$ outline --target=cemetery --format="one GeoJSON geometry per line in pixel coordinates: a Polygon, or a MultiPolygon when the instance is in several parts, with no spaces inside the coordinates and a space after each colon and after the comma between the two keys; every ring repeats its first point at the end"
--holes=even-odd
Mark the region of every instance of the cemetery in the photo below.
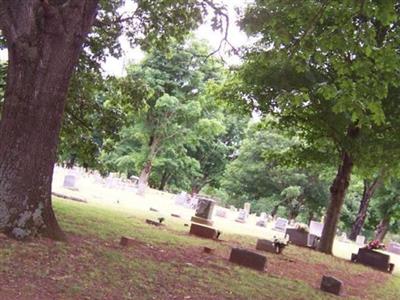
{"type": "MultiPolygon", "coordinates": [[[[255,282],[263,282],[264,287],[259,291],[249,292],[253,299],[262,299],[262,290],[274,288],[291,298],[302,297],[330,299],[329,293],[345,298],[376,299],[377,292],[386,289],[395,295],[397,288],[389,286],[398,280],[396,265],[400,263],[400,255],[395,254],[396,244],[390,243],[384,252],[375,252],[376,258],[364,254],[366,245],[359,246],[360,241],[350,243],[337,235],[334,250],[335,257],[328,257],[315,251],[315,245],[309,242],[311,236],[320,237],[322,223],[313,220],[308,228],[297,227],[284,218],[273,219],[260,216],[266,223],[266,227],[257,226],[258,218],[246,217],[243,223],[237,223],[238,211],[229,210],[223,215],[217,212],[222,209],[213,200],[201,196],[197,202],[199,206],[194,209],[182,202],[176,201],[177,195],[151,190],[143,204],[138,195],[135,201],[121,184],[117,189],[104,185],[103,197],[90,198],[91,190],[100,190],[102,184],[90,177],[96,177],[81,171],[76,188],[71,190],[63,185],[63,178],[69,171],[59,167],[53,183],[54,191],[66,197],[54,199],[58,213],[63,216],[73,238],[72,245],[64,246],[54,243],[49,245],[56,257],[67,255],[76,247],[76,261],[81,266],[83,274],[94,270],[90,262],[95,258],[89,254],[95,251],[96,255],[108,269],[114,281],[124,281],[123,274],[114,270],[115,265],[102,256],[118,257],[133,274],[143,272],[153,277],[160,272],[164,278],[169,278],[169,272],[180,278],[181,272],[194,272],[200,281],[194,284],[194,290],[183,280],[178,290],[167,283],[159,290],[151,284],[138,289],[128,285],[117,292],[112,286],[108,287],[116,297],[122,297],[120,293],[137,293],[158,295],[166,299],[189,296],[193,299],[245,299],[240,289],[236,290],[232,283],[238,280],[248,288],[255,282]],[[228,275],[225,290],[205,291],[195,287],[203,280],[209,280],[199,275],[206,271],[220,279],[228,275]],[[293,290],[293,294],[287,290],[287,286],[296,286],[296,280],[305,284],[304,288],[293,290]],[[78,195],[89,200],[85,203],[69,198],[78,195]],[[299,242],[293,232],[306,233],[299,242]],[[268,276],[278,276],[282,282],[271,281],[268,276]],[[71,213],[81,221],[70,223],[71,213]],[[155,262],[158,266],[152,272],[148,267],[155,262]],[[135,267],[138,257],[145,265],[135,267]],[[107,190],[111,190],[118,200],[108,195],[107,190]],[[358,248],[357,259],[353,254],[358,248]],[[188,221],[191,227],[184,227],[188,221]],[[172,217],[179,214],[180,218],[172,217]]],[[[69,286],[72,280],[69,275],[78,265],[62,270],[56,265],[49,265],[46,272],[51,272],[55,282],[69,286]]],[[[74,290],[55,290],[50,286],[42,292],[43,298],[48,292],[72,296],[74,290]]],[[[2,257],[1,264],[6,266],[13,262],[12,258],[23,253],[18,252],[2,257]]],[[[96,283],[82,277],[83,281],[88,288],[87,293],[93,294],[96,283]]],[[[31,258],[22,258],[24,264],[31,265],[42,258],[35,256],[31,258]]],[[[8,247],[3,237],[0,241],[0,246],[4,251],[8,247]]],[[[26,244],[36,247],[44,247],[40,241],[26,244]]],[[[102,282],[105,278],[93,277],[102,282]]],[[[10,295],[14,295],[12,290],[6,290],[10,295]]],[[[85,295],[85,291],[79,291],[80,295],[85,295]]]]}
{"type": "Polygon", "coordinates": [[[378,1],[178,0],[0,0],[0,300],[254,300],[322,300],[327,299],[400,300],[400,1],[378,1]]]}

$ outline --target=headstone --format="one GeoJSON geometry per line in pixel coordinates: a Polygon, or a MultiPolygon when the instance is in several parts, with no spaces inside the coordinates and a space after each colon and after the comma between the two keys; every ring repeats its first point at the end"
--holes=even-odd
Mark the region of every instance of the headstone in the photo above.
{"type": "Polygon", "coordinates": [[[308,247],[315,248],[317,247],[320,237],[321,239],[323,229],[325,224],[314,221],[311,221],[309,225],[309,231],[307,245],[308,247]]]}
{"type": "Polygon", "coordinates": [[[185,205],[185,202],[186,204],[188,198],[188,194],[185,192],[183,191],[175,197],[175,204],[177,205],[181,205],[181,206],[185,205]]]}
{"type": "Polygon", "coordinates": [[[264,271],[264,270],[266,266],[267,258],[264,256],[257,253],[246,250],[245,249],[233,248],[231,251],[229,261],[240,265],[260,271],[264,271]]]}
{"type": "Polygon", "coordinates": [[[306,231],[300,230],[293,228],[288,228],[287,230],[286,228],[286,233],[289,237],[289,240],[292,244],[303,247],[307,247],[308,243],[308,234],[306,231]]]}
{"type": "Polygon", "coordinates": [[[264,239],[258,239],[257,241],[256,248],[257,250],[264,251],[277,254],[281,253],[280,248],[275,246],[274,242],[264,239]]]}
{"type": "Polygon", "coordinates": [[[190,229],[190,234],[205,238],[212,239],[216,239],[218,234],[217,230],[213,228],[209,227],[194,223],[192,223],[190,229]]]}
{"type": "Polygon", "coordinates": [[[356,244],[360,246],[364,246],[365,244],[365,236],[359,235],[356,237],[356,244]]]}
{"type": "Polygon", "coordinates": [[[218,208],[216,211],[216,216],[224,218],[228,217],[227,216],[227,210],[222,208],[218,208]]]}
{"type": "Polygon", "coordinates": [[[318,237],[320,237],[322,236],[322,232],[325,224],[314,221],[311,221],[309,227],[309,233],[318,237]]]}
{"type": "Polygon", "coordinates": [[[64,177],[63,186],[65,188],[71,189],[73,190],[77,190],[76,184],[77,182],[77,177],[75,175],[69,174],[71,175],[67,175],[64,177]]]}
{"type": "Polygon", "coordinates": [[[240,209],[238,215],[238,216],[235,220],[236,222],[245,223],[246,221],[246,211],[244,209],[240,209]]]}
{"type": "Polygon", "coordinates": [[[266,227],[266,221],[264,219],[260,219],[256,222],[256,226],[265,227],[266,227]]]}
{"type": "Polygon", "coordinates": [[[179,214],[171,213],[171,216],[177,218],[181,218],[181,216],[179,214]]]}
{"type": "Polygon", "coordinates": [[[369,266],[382,271],[387,272],[392,272],[394,267],[394,265],[390,263],[390,256],[386,254],[376,251],[365,248],[360,248],[357,254],[352,254],[352,261],[355,262],[360,263],[364,265],[369,266]]]}
{"type": "Polygon", "coordinates": [[[284,233],[286,232],[286,228],[288,223],[288,220],[283,218],[278,217],[276,221],[273,228],[272,229],[276,231],[278,231],[284,233]]]}
{"type": "Polygon", "coordinates": [[[157,221],[149,220],[151,219],[146,219],[146,223],[150,225],[153,225],[159,227],[157,226],[162,226],[165,225],[161,223],[163,222],[159,220],[157,223],[157,221]]]}
{"type": "Polygon", "coordinates": [[[400,243],[397,243],[392,241],[388,243],[387,250],[389,252],[400,255],[400,243]]]}
{"type": "Polygon", "coordinates": [[[124,246],[128,246],[137,244],[137,241],[135,239],[123,236],[122,236],[120,241],[120,245],[124,246]]]}
{"type": "Polygon", "coordinates": [[[211,219],[212,218],[213,210],[215,205],[215,201],[211,199],[203,197],[198,197],[197,208],[195,213],[195,217],[194,215],[191,220],[194,222],[209,225],[211,226],[213,223],[211,219]]]}
{"type": "Polygon", "coordinates": [[[340,295],[342,289],[343,283],[339,280],[333,277],[329,276],[323,276],[322,279],[320,289],[323,291],[337,295],[340,295]]]}
{"type": "Polygon", "coordinates": [[[246,217],[248,217],[250,215],[251,203],[247,202],[245,203],[244,204],[244,210],[246,213],[246,217]]]}
{"type": "Polygon", "coordinates": [[[202,198],[198,197],[197,209],[196,210],[195,216],[198,217],[206,219],[211,219],[213,211],[215,205],[215,201],[214,201],[211,199],[206,198],[202,198]]]}
{"type": "Polygon", "coordinates": [[[157,212],[158,212],[158,210],[154,208],[150,207],[150,211],[157,212]]]}
{"type": "Polygon", "coordinates": [[[208,247],[204,247],[203,250],[203,252],[209,254],[213,252],[214,250],[208,247]]]}

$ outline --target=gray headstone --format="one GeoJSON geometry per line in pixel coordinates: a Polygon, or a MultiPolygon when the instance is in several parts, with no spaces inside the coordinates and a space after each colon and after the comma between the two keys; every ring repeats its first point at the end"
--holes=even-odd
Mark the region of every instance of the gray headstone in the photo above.
{"type": "Polygon", "coordinates": [[[77,189],[76,185],[77,179],[75,175],[67,175],[64,177],[63,186],[64,188],[73,189],[77,189]]]}
{"type": "Polygon", "coordinates": [[[333,277],[329,276],[323,276],[322,279],[321,283],[321,287],[320,287],[322,291],[328,292],[336,295],[340,295],[342,289],[342,285],[343,285],[341,281],[333,277]]]}

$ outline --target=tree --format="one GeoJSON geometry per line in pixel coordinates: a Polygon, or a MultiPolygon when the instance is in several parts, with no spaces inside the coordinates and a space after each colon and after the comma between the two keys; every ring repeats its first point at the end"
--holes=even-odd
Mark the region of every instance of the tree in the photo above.
{"type": "MultiPolygon", "coordinates": [[[[223,13],[223,9],[209,1],[158,1],[157,6],[148,0],[137,1],[137,9],[129,16],[121,16],[117,9],[125,2],[121,0],[102,1],[96,0],[0,0],[0,18],[1,40],[5,39],[9,55],[5,96],[0,127],[0,229],[8,235],[20,239],[42,232],[52,238],[64,240],[65,236],[57,223],[51,204],[51,185],[53,168],[56,158],[58,138],[70,79],[82,49],[104,49],[102,37],[111,37],[113,46],[117,45],[116,38],[122,31],[123,25],[131,25],[127,27],[131,40],[140,43],[139,37],[144,37],[141,44],[148,45],[157,41],[160,45],[171,35],[179,37],[199,24],[207,5],[212,5],[219,14],[223,13]]],[[[90,52],[93,59],[98,51],[90,52]]]]}
{"type": "Polygon", "coordinates": [[[352,226],[351,232],[348,238],[355,241],[358,235],[360,234],[363,227],[366,219],[370,200],[381,183],[382,179],[379,175],[371,180],[365,179],[363,181],[363,191],[358,211],[356,218],[352,226]]]}
{"type": "Polygon", "coordinates": [[[208,132],[221,130],[221,125],[202,117],[202,105],[206,102],[205,95],[207,82],[218,79],[220,66],[212,59],[204,60],[209,52],[208,48],[199,42],[191,40],[184,43],[173,43],[162,50],[152,49],[140,64],[134,65],[129,68],[127,77],[123,85],[135,85],[136,88],[130,88],[127,95],[122,90],[122,96],[128,98],[132,101],[142,102],[141,107],[136,111],[132,111],[132,107],[128,107],[127,118],[130,118],[128,127],[135,127],[128,131],[136,136],[136,141],[140,144],[140,148],[127,153],[140,169],[138,194],[143,194],[148,183],[155,160],[164,152],[168,152],[168,149],[176,149],[185,144],[197,143],[196,129],[206,126],[208,132]]]}
{"type": "Polygon", "coordinates": [[[321,240],[319,244],[319,250],[326,253],[331,253],[339,217],[354,166],[367,170],[373,165],[373,170],[381,163],[388,162],[391,158],[384,150],[384,146],[398,129],[399,123],[393,120],[398,116],[398,110],[392,111],[388,108],[394,106],[393,98],[388,96],[389,89],[397,86],[399,82],[397,68],[400,62],[397,53],[397,46],[399,39],[398,15],[394,3],[382,3],[374,1],[363,1],[362,7],[352,1],[303,1],[299,6],[297,1],[282,2],[275,0],[259,1],[249,6],[241,23],[244,29],[251,35],[258,36],[258,42],[251,48],[247,50],[246,61],[230,84],[231,92],[225,92],[227,96],[244,99],[246,105],[252,104],[260,110],[274,115],[277,119],[276,126],[302,138],[306,142],[299,147],[293,148],[293,155],[297,157],[298,162],[307,161],[325,161],[337,165],[337,173],[330,188],[330,199],[321,240]]]}
{"type": "Polygon", "coordinates": [[[285,166],[281,162],[286,156],[288,149],[294,146],[298,141],[286,137],[280,132],[265,125],[265,120],[249,125],[237,158],[229,164],[224,175],[223,186],[230,197],[230,203],[240,207],[246,202],[252,202],[255,212],[269,211],[274,216],[280,207],[284,208],[285,215],[291,219],[295,219],[301,214],[309,220],[317,216],[325,205],[326,193],[325,194],[326,184],[321,177],[311,170],[285,166]]]}
{"type": "Polygon", "coordinates": [[[381,187],[377,190],[373,205],[373,209],[375,210],[375,220],[371,220],[372,225],[376,228],[375,235],[375,239],[376,239],[382,242],[390,229],[394,229],[398,231],[399,227],[400,205],[400,198],[399,194],[400,190],[400,185],[397,178],[391,178],[381,187]]]}

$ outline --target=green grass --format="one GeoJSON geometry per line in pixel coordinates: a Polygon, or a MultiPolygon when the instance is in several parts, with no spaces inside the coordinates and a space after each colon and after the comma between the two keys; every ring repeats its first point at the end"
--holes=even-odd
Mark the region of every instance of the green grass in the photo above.
{"type": "MultiPolygon", "coordinates": [[[[154,213],[115,211],[89,204],[71,202],[67,200],[55,199],[54,204],[55,210],[62,227],[71,236],[68,244],[40,239],[25,243],[8,240],[0,240],[0,299],[28,298],[51,299],[297,299],[337,299],[318,290],[318,283],[312,284],[306,282],[301,278],[286,278],[269,271],[259,272],[233,265],[226,260],[231,246],[253,247],[256,239],[252,237],[227,234],[223,236],[224,242],[215,242],[194,237],[187,235],[188,227],[183,226],[184,220],[167,218],[165,227],[159,228],[145,224],[144,219],[158,216],[154,213]],[[118,245],[121,235],[129,236],[138,241],[137,245],[125,248],[118,245]],[[216,250],[215,255],[207,256],[200,251],[205,245],[216,250]]],[[[307,266],[322,266],[339,274],[344,273],[356,276],[372,272],[368,268],[351,264],[339,259],[306,249],[290,246],[280,260],[267,254],[268,259],[275,263],[286,263],[286,259],[307,266]]],[[[400,277],[392,277],[378,286],[370,286],[370,296],[362,299],[399,299],[400,277]]],[[[356,297],[342,297],[348,299],[360,299],[356,297]]],[[[302,271],[306,274],[313,269],[302,271]]]]}

